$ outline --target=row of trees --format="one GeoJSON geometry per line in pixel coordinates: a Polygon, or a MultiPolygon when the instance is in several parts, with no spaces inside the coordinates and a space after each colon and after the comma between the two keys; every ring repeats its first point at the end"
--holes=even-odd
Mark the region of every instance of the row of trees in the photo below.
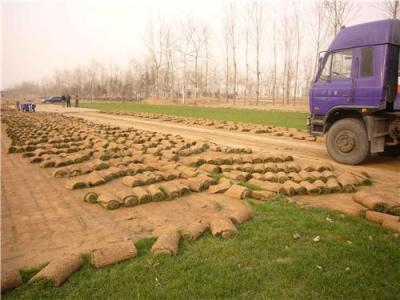
{"type": "MultiPolygon", "coordinates": [[[[224,17],[218,29],[189,17],[182,21],[173,24],[160,19],[149,21],[144,39],[146,51],[144,57],[132,59],[123,67],[112,64],[105,64],[94,60],[85,66],[80,66],[73,69],[56,71],[54,75],[39,82],[25,82],[11,88],[7,91],[16,96],[36,95],[40,97],[65,93],[78,94],[87,99],[143,99],[149,97],[164,99],[178,99],[184,104],[190,99],[194,102],[201,97],[218,98],[235,103],[238,99],[251,100],[258,104],[260,100],[267,98],[274,103],[295,103],[297,98],[304,95],[318,65],[318,55],[327,43],[356,12],[356,3],[346,0],[320,0],[309,4],[285,1],[281,4],[267,4],[261,1],[253,1],[241,6],[235,3],[229,3],[224,6],[224,17]]],[[[379,8],[391,17],[397,18],[399,9],[398,0],[382,2],[379,8]]]]}

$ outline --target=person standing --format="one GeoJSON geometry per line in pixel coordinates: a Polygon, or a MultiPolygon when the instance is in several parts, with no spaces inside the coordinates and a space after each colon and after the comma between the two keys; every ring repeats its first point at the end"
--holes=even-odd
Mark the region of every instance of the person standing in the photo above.
{"type": "Polygon", "coordinates": [[[66,98],[63,94],[61,97],[62,107],[65,107],[66,99],[66,98]]]}
{"type": "Polygon", "coordinates": [[[75,98],[75,107],[79,107],[79,103],[80,99],[78,95],[76,95],[75,98]]]}
{"type": "Polygon", "coordinates": [[[66,97],[67,107],[71,107],[71,98],[69,94],[67,94],[66,97]]]}

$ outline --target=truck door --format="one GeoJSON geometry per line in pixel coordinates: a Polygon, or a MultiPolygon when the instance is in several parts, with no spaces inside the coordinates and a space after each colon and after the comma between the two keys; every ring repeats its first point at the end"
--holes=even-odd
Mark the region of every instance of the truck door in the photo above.
{"type": "Polygon", "coordinates": [[[318,77],[313,85],[311,99],[311,111],[316,115],[324,115],[332,108],[338,106],[344,106],[352,104],[353,100],[353,83],[352,79],[353,71],[353,49],[331,52],[325,61],[323,69],[320,72],[318,77]]]}
{"type": "Polygon", "coordinates": [[[384,55],[383,47],[377,46],[369,46],[355,49],[356,65],[356,73],[354,77],[354,105],[366,107],[378,107],[383,104],[384,92],[384,87],[382,78],[383,74],[382,67],[384,62],[382,62],[384,55]]]}

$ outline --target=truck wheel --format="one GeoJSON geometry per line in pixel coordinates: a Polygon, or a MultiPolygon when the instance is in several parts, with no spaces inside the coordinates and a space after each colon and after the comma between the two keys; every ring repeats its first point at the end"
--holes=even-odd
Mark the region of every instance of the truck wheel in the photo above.
{"type": "Polygon", "coordinates": [[[365,126],[360,120],[352,118],[346,118],[338,121],[332,125],[328,132],[326,140],[326,145],[329,155],[336,161],[340,163],[351,165],[359,164],[367,158],[369,153],[369,142],[365,126]]]}

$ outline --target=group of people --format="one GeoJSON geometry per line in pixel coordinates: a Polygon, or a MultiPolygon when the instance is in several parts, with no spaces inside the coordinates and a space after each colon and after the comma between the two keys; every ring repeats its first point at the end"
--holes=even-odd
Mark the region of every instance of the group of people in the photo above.
{"type": "Polygon", "coordinates": [[[29,112],[35,112],[36,106],[36,104],[31,101],[28,101],[21,103],[18,101],[16,101],[16,108],[18,111],[29,112]]]}
{"type": "MultiPolygon", "coordinates": [[[[71,107],[71,97],[68,93],[67,95],[62,95],[61,98],[63,107],[65,107],[66,104],[66,107],[71,107]]],[[[80,98],[77,94],[75,97],[75,107],[79,107],[80,98]]]]}

